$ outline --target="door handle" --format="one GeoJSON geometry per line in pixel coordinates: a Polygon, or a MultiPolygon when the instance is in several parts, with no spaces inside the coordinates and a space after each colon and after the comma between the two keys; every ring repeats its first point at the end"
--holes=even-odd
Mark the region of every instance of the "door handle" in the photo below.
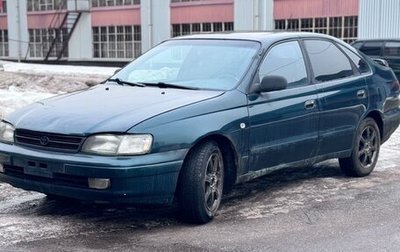
{"type": "Polygon", "coordinates": [[[304,105],[305,109],[312,109],[316,108],[316,101],[314,100],[310,100],[306,101],[304,105]]]}
{"type": "Polygon", "coordinates": [[[363,89],[359,90],[357,92],[357,97],[360,99],[366,98],[366,91],[363,89]]]}

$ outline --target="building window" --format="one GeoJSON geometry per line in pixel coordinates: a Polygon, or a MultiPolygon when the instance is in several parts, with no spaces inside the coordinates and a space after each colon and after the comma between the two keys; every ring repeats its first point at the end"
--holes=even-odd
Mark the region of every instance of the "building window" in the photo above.
{"type": "Polygon", "coordinates": [[[350,43],[356,40],[357,39],[358,29],[358,20],[357,16],[350,16],[348,17],[344,17],[344,31],[343,38],[345,42],[350,43]]]}
{"type": "Polygon", "coordinates": [[[210,32],[212,31],[211,24],[212,23],[204,23],[203,22],[202,27],[200,32],[210,32]]]}
{"type": "Polygon", "coordinates": [[[350,43],[356,40],[357,36],[358,22],[358,16],[345,16],[343,17],[319,17],[315,18],[295,19],[286,19],[275,20],[275,29],[280,30],[299,31],[312,32],[326,34],[342,39],[346,42],[350,43]]]}
{"type": "Polygon", "coordinates": [[[114,6],[133,5],[140,5],[140,0],[91,0],[91,6],[94,7],[99,7],[114,6]]]}
{"type": "Polygon", "coordinates": [[[233,22],[226,22],[224,23],[220,22],[216,22],[214,23],[203,23],[181,24],[173,24],[172,27],[172,37],[180,36],[199,33],[210,32],[217,32],[232,31],[234,30],[234,26],[233,22]]]}
{"type": "Polygon", "coordinates": [[[0,5],[0,13],[7,13],[7,0],[0,0],[1,3],[2,1],[2,5],[0,5]]]}
{"type": "Polygon", "coordinates": [[[301,28],[300,26],[300,31],[307,32],[313,32],[313,27],[314,27],[313,23],[313,19],[312,18],[308,18],[306,19],[302,19],[300,20],[301,28]]]}
{"type": "Polygon", "coordinates": [[[0,30],[0,56],[7,56],[9,55],[8,44],[8,31],[6,30],[0,30]]]}
{"type": "Polygon", "coordinates": [[[286,30],[286,20],[275,20],[275,29],[278,30],[286,30]]]}
{"type": "Polygon", "coordinates": [[[224,25],[224,31],[232,31],[234,30],[234,26],[233,22],[225,22],[224,25]]]}
{"type": "Polygon", "coordinates": [[[327,18],[315,18],[314,27],[315,27],[314,32],[318,33],[327,34],[328,29],[327,22],[327,18]]]}
{"type": "Polygon", "coordinates": [[[343,26],[342,28],[343,22],[342,23],[343,18],[341,17],[332,17],[330,18],[329,19],[329,35],[339,38],[343,38],[342,32],[343,30],[343,26]]]}
{"type": "Polygon", "coordinates": [[[66,44],[68,33],[66,28],[60,29],[62,30],[56,29],[28,29],[29,35],[29,56],[33,58],[44,58],[47,54],[50,49],[53,40],[57,38],[53,48],[50,54],[50,57],[58,57],[62,50],[64,45],[65,47],[62,57],[68,57],[68,47],[66,44]]]}
{"type": "Polygon", "coordinates": [[[192,33],[200,33],[201,31],[201,24],[199,23],[194,23],[190,25],[192,26],[191,29],[192,33]]]}
{"type": "Polygon", "coordinates": [[[287,30],[290,31],[299,31],[299,20],[297,19],[288,19],[287,22],[287,30]]]}
{"type": "Polygon", "coordinates": [[[93,58],[126,58],[130,59],[135,58],[141,55],[141,26],[136,25],[134,26],[119,26],[97,27],[93,27],[93,58]]]}
{"type": "Polygon", "coordinates": [[[66,1],[67,0],[27,0],[27,11],[49,11],[54,10],[65,9],[67,8],[66,1]]]}

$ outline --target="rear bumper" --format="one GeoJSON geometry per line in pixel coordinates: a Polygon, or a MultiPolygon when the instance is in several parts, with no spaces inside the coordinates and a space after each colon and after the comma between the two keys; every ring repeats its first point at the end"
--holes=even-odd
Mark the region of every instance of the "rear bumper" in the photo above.
{"type": "Polygon", "coordinates": [[[383,132],[382,143],[389,139],[389,138],[395,130],[399,127],[400,123],[400,107],[396,108],[398,109],[394,109],[389,111],[384,114],[383,121],[383,132]]]}
{"type": "Polygon", "coordinates": [[[40,151],[19,146],[0,143],[0,162],[4,168],[5,172],[0,174],[0,180],[22,189],[36,191],[43,193],[68,197],[85,201],[111,203],[164,204],[172,204],[175,192],[180,169],[187,151],[183,149],[175,151],[131,157],[109,157],[80,154],[68,154],[40,151]],[[91,189],[88,185],[88,178],[105,178],[110,179],[111,185],[107,190],[91,189]]]}

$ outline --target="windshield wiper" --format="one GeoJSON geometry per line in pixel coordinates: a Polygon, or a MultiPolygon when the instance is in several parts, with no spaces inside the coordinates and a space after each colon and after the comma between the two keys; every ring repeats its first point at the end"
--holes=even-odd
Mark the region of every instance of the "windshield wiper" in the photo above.
{"type": "Polygon", "coordinates": [[[142,83],[145,84],[147,86],[156,86],[160,88],[173,88],[180,89],[193,90],[197,90],[200,88],[193,87],[183,86],[175,84],[169,83],[160,82],[156,83],[149,83],[145,82],[147,83],[142,83]]]}
{"type": "Polygon", "coordinates": [[[145,87],[146,85],[142,83],[134,82],[130,82],[122,80],[118,78],[114,78],[116,79],[107,79],[107,81],[114,82],[115,82],[120,85],[125,85],[134,86],[145,87]]]}

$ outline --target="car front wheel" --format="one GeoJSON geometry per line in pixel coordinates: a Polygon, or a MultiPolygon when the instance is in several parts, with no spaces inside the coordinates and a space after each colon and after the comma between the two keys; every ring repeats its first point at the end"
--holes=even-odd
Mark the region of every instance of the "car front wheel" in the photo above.
{"type": "Polygon", "coordinates": [[[378,127],[375,121],[371,118],[366,118],[361,122],[356,135],[355,141],[351,156],[348,158],[343,158],[339,159],[340,167],[344,173],[350,176],[361,177],[369,175],[375,167],[378,159],[380,148],[381,141],[380,136],[380,132],[378,127]]]}
{"type": "Polygon", "coordinates": [[[220,204],[223,192],[224,166],[222,154],[216,142],[212,141],[208,141],[201,144],[193,149],[185,161],[180,179],[179,192],[178,198],[179,196],[180,207],[184,218],[190,222],[203,224],[208,222],[213,219],[216,214],[220,204]]]}

